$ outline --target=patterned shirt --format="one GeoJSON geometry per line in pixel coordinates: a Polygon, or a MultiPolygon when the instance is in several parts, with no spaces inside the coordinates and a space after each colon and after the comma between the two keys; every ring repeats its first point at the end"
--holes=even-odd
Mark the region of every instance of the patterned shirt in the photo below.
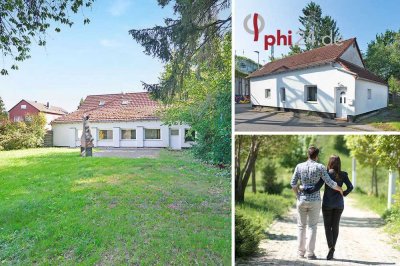
{"type": "MultiPolygon", "coordinates": [[[[292,188],[296,187],[299,180],[303,186],[308,186],[317,184],[321,177],[327,185],[332,188],[336,187],[337,183],[331,179],[327,172],[325,167],[321,164],[309,159],[308,161],[298,164],[295,169],[293,176],[291,180],[291,184],[292,188]]],[[[300,201],[321,201],[320,191],[319,190],[315,192],[310,194],[309,194],[300,191],[299,198],[300,201]]]]}

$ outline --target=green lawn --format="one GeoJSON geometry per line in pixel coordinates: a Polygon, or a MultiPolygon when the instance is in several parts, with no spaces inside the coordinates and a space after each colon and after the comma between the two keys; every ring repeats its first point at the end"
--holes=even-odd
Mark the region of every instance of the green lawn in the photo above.
{"type": "Polygon", "coordinates": [[[378,114],[367,118],[360,121],[362,123],[369,124],[375,127],[385,131],[400,131],[400,107],[391,105],[386,109],[388,110],[381,112],[378,114]]]}
{"type": "Polygon", "coordinates": [[[0,153],[0,263],[25,265],[34,264],[94,265],[139,264],[143,265],[156,264],[162,265],[203,264],[231,264],[231,190],[229,173],[204,165],[196,161],[186,152],[162,151],[159,159],[81,158],[78,150],[51,148],[4,152],[0,153]]]}

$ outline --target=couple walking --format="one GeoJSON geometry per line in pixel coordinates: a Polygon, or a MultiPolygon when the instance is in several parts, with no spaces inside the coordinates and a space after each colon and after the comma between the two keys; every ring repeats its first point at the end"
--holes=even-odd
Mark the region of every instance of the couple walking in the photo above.
{"type": "Polygon", "coordinates": [[[325,233],[329,250],[327,257],[328,260],[333,259],[335,247],[339,232],[339,226],[340,218],[344,208],[344,204],[343,197],[349,194],[353,188],[346,172],[341,171],[341,162],[339,157],[334,155],[330,157],[327,167],[317,162],[318,160],[319,149],[313,146],[308,149],[308,160],[296,166],[291,182],[291,186],[297,197],[298,244],[298,255],[300,258],[317,259],[314,252],[315,246],[318,220],[321,207],[320,189],[325,182],[326,185],[322,205],[322,210],[324,221],[325,233]],[[345,191],[341,190],[344,182],[348,188],[345,191]],[[306,226],[308,226],[308,236],[306,239],[306,226]]]}

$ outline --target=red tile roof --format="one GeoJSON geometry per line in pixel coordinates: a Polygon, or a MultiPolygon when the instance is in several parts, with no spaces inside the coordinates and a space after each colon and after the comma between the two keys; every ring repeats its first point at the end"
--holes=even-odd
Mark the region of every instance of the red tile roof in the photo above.
{"type": "Polygon", "coordinates": [[[294,70],[336,62],[341,63],[346,68],[360,77],[366,79],[385,84],[386,82],[368,70],[355,65],[341,59],[340,58],[347,49],[354,43],[359,51],[359,49],[355,38],[345,40],[337,44],[328,45],[305,52],[268,63],[258,70],[250,74],[248,77],[258,77],[271,74],[281,73],[294,70]]]}
{"type": "Polygon", "coordinates": [[[353,73],[359,78],[360,78],[372,81],[386,85],[387,85],[387,82],[383,79],[371,72],[364,68],[358,66],[354,64],[342,59],[339,59],[337,60],[344,68],[353,73]]]}
{"type": "Polygon", "coordinates": [[[149,120],[160,120],[156,112],[161,108],[157,101],[151,100],[148,92],[142,92],[138,93],[123,93],[117,94],[95,95],[88,95],[78,110],[72,113],[54,120],[53,123],[58,123],[81,122],[84,115],[85,114],[90,116],[89,121],[92,122],[103,122],[126,121],[149,120]]]}
{"type": "Polygon", "coordinates": [[[13,106],[10,110],[10,111],[20,103],[23,101],[25,101],[31,105],[39,111],[44,113],[55,114],[64,115],[68,113],[66,110],[60,107],[52,106],[50,104],[48,108],[47,105],[48,104],[39,103],[36,101],[21,100],[17,105],[13,106]]]}

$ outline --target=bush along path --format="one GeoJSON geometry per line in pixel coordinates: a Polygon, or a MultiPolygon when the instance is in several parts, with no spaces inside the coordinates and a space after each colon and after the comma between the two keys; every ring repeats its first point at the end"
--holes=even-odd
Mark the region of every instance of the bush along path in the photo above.
{"type": "Polygon", "coordinates": [[[288,214],[283,219],[275,221],[268,231],[266,239],[262,240],[259,246],[260,250],[258,255],[245,261],[242,261],[238,264],[249,265],[400,265],[400,251],[393,248],[390,243],[390,236],[383,231],[384,221],[375,213],[357,208],[353,199],[346,197],[345,207],[340,224],[340,231],[335,253],[334,260],[327,261],[326,257],[328,250],[325,235],[322,214],[321,212],[317,231],[316,252],[317,260],[297,259],[297,228],[296,209],[292,208],[288,214]]]}

